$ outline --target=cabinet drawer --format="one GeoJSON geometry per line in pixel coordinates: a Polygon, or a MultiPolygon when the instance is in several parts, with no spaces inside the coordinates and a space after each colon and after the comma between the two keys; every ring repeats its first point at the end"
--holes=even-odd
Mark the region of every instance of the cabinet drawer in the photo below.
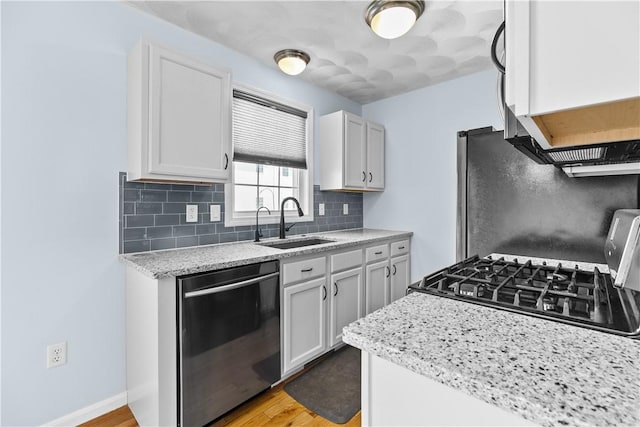
{"type": "Polygon", "coordinates": [[[283,284],[284,285],[306,279],[309,279],[325,275],[326,269],[326,257],[320,257],[300,261],[292,262],[284,264],[282,268],[283,284]]]}
{"type": "Polygon", "coordinates": [[[368,263],[388,258],[389,254],[389,247],[386,243],[382,245],[375,246],[366,249],[366,262],[368,263]]]}
{"type": "Polygon", "coordinates": [[[409,252],[409,240],[401,240],[403,241],[393,242],[391,244],[391,255],[393,258],[393,256],[405,254],[409,252]]]}
{"type": "Polygon", "coordinates": [[[352,251],[333,255],[331,255],[331,271],[335,272],[339,271],[353,267],[361,266],[363,262],[363,251],[360,249],[352,251]]]}

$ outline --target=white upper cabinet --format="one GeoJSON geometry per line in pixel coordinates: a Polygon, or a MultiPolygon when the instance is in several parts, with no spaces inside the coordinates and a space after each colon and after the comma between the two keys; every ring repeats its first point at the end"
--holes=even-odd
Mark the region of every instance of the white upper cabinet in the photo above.
{"type": "MultiPolygon", "coordinates": [[[[363,120],[359,117],[348,113],[344,113],[343,120],[344,133],[343,145],[344,159],[343,165],[344,181],[344,186],[347,187],[365,189],[365,178],[366,160],[365,155],[366,151],[365,128],[363,120]]],[[[321,144],[324,143],[321,136],[321,144]]],[[[321,126],[321,132],[323,132],[322,124],[321,126]]]]}
{"type": "Polygon", "coordinates": [[[136,180],[215,183],[228,181],[231,159],[230,72],[225,69],[216,68],[161,47],[140,41],[128,56],[128,180],[136,180]]]}
{"type": "Polygon", "coordinates": [[[378,124],[369,122],[354,114],[343,111],[339,111],[320,117],[319,124],[320,154],[320,184],[321,190],[376,191],[384,191],[384,127],[378,124]]]}
{"type": "Polygon", "coordinates": [[[384,176],[384,127],[380,125],[370,122],[366,122],[367,148],[367,181],[366,185],[369,190],[383,190],[385,185],[384,176]]]}
{"type": "Polygon", "coordinates": [[[506,103],[526,129],[544,149],[595,143],[611,142],[640,138],[640,3],[636,1],[593,1],[571,2],[532,0],[507,0],[506,5],[505,45],[506,49],[506,103]]]}

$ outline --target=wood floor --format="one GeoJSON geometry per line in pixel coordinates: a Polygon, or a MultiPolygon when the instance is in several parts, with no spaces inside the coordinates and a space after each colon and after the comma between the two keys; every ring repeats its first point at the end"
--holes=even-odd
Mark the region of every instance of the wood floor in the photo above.
{"type": "MultiPolygon", "coordinates": [[[[355,427],[361,425],[361,414],[360,410],[347,424],[334,424],[314,413],[298,403],[283,390],[285,385],[281,384],[257,396],[211,425],[211,427],[217,427],[228,426],[232,427],[241,426],[245,427],[268,426],[294,426],[323,427],[332,426],[355,427]]],[[[124,406],[109,413],[81,425],[81,427],[134,427],[138,425],[128,406],[124,406]]]]}

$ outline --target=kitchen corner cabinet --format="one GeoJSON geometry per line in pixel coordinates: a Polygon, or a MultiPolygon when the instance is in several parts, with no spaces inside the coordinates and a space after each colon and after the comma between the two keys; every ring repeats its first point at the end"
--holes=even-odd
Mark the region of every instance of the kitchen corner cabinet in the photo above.
{"type": "Polygon", "coordinates": [[[320,117],[319,122],[320,157],[320,190],[363,191],[384,191],[384,169],[385,161],[384,154],[385,134],[384,127],[378,124],[367,121],[356,115],[342,110],[320,117]]]}
{"type": "Polygon", "coordinates": [[[582,144],[609,142],[640,138],[640,33],[640,3],[619,1],[614,4],[606,1],[590,2],[558,2],[538,0],[515,1],[509,0],[506,4],[505,15],[506,19],[505,36],[506,61],[505,102],[528,132],[545,149],[582,144]]]}
{"type": "Polygon", "coordinates": [[[409,240],[401,240],[403,241],[393,242],[390,245],[390,303],[406,295],[406,291],[410,281],[410,268],[409,245],[409,240]]]}
{"type": "Polygon", "coordinates": [[[410,252],[409,240],[403,240],[374,246],[366,249],[365,286],[365,314],[368,314],[404,296],[410,281],[410,252]]]}
{"type": "Polygon", "coordinates": [[[128,180],[210,183],[226,182],[229,177],[231,146],[230,72],[225,69],[217,68],[156,45],[141,41],[130,52],[128,62],[128,180]]]}

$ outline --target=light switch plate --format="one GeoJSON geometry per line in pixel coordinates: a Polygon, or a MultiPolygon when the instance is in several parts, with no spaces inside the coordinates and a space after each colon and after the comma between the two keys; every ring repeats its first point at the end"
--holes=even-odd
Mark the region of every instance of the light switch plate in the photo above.
{"type": "Polygon", "coordinates": [[[324,216],[325,214],[325,205],[324,203],[320,203],[319,206],[319,214],[320,216],[324,216]]]}
{"type": "Polygon", "coordinates": [[[210,205],[210,221],[212,222],[219,221],[221,220],[220,209],[220,205],[212,205],[214,204],[210,205]]]}
{"type": "Polygon", "coordinates": [[[197,222],[198,218],[198,205],[186,205],[186,222],[197,222]]]}
{"type": "Polygon", "coordinates": [[[343,204],[343,213],[344,215],[348,215],[348,204],[344,203],[346,204],[343,204]]]}

